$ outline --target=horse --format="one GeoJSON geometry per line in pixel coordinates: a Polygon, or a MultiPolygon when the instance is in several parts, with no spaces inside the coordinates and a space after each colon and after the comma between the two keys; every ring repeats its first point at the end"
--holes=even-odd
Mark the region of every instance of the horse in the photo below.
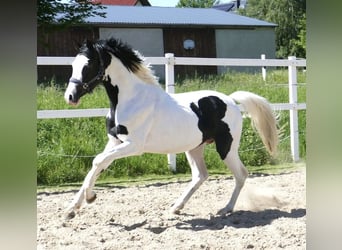
{"type": "Polygon", "coordinates": [[[232,212],[241,190],[248,175],[248,171],[240,159],[238,151],[242,129],[243,117],[238,105],[239,103],[251,118],[252,123],[258,132],[267,150],[271,155],[275,155],[278,142],[277,120],[268,101],[263,97],[247,91],[237,91],[229,95],[211,90],[204,90],[173,94],[166,93],[159,84],[150,66],[146,64],[142,55],[126,43],[114,38],[93,41],[86,40],[80,47],[77,55],[72,63],[72,74],[64,94],[65,101],[71,105],[77,106],[82,96],[91,92],[99,85],[103,85],[109,98],[110,108],[106,118],[106,125],[108,141],[102,152],[93,159],[91,169],[87,174],[81,187],[67,209],[65,218],[72,219],[80,209],[84,200],[88,203],[93,203],[97,196],[93,190],[97,177],[116,159],[148,153],[166,154],[171,153],[185,153],[191,169],[192,180],[184,191],[171,207],[171,212],[178,214],[192,195],[208,177],[208,173],[204,159],[204,149],[206,144],[215,143],[217,153],[233,174],[235,181],[235,186],[230,199],[226,206],[219,210],[217,214],[224,215],[232,212]]]}

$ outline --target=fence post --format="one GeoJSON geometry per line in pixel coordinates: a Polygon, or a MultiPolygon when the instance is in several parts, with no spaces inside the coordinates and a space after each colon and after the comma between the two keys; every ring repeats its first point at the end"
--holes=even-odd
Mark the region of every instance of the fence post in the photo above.
{"type": "MultiPolygon", "coordinates": [[[[174,69],[175,61],[174,54],[172,53],[166,53],[165,56],[166,60],[167,58],[167,62],[165,65],[165,84],[166,92],[169,93],[174,93],[174,84],[175,86],[174,79],[174,69]]],[[[176,155],[174,154],[168,154],[167,157],[168,164],[170,169],[172,172],[176,172],[176,155]]],[[[172,124],[169,125],[172,126],[172,124]]]]}
{"type": "Polygon", "coordinates": [[[292,158],[294,162],[300,161],[299,160],[299,138],[298,123],[297,94],[297,70],[295,62],[297,57],[293,56],[289,56],[288,59],[290,62],[290,64],[288,68],[289,76],[288,74],[289,80],[289,103],[293,105],[293,106],[290,110],[290,130],[291,150],[292,158]]]}
{"type": "MultiPolygon", "coordinates": [[[[266,80],[266,66],[262,66],[262,77],[265,82],[266,80]]],[[[265,54],[261,54],[261,59],[264,60],[266,59],[266,55],[265,54]]]]}

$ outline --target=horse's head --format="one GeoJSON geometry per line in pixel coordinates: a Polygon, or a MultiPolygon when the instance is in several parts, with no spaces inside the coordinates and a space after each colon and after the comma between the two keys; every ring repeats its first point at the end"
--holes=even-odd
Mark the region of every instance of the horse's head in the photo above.
{"type": "Polygon", "coordinates": [[[75,58],[72,64],[72,75],[69,81],[68,86],[65,92],[64,97],[67,103],[73,105],[77,105],[81,97],[87,93],[89,93],[100,83],[104,76],[105,68],[108,64],[104,62],[111,58],[99,45],[94,43],[87,40],[80,48],[79,52],[75,58]]]}
{"type": "Polygon", "coordinates": [[[112,63],[112,59],[117,58],[114,61],[120,64],[113,64],[115,76],[115,71],[120,72],[121,68],[128,74],[135,74],[143,83],[158,84],[156,77],[154,76],[149,68],[143,64],[143,59],[138,52],[133,50],[130,46],[114,38],[110,38],[106,40],[100,40],[94,43],[87,40],[80,48],[79,52],[72,64],[72,75],[69,81],[69,83],[64,95],[66,102],[72,105],[77,105],[81,97],[87,93],[91,92],[104,78],[106,68],[112,63]]]}

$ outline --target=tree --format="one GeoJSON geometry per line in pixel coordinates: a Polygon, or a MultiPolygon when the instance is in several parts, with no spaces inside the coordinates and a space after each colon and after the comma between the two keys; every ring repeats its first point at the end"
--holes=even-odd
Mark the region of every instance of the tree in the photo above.
{"type": "Polygon", "coordinates": [[[50,28],[54,29],[57,25],[64,28],[71,25],[76,24],[83,22],[85,18],[98,15],[104,17],[105,17],[105,13],[99,10],[106,8],[99,4],[95,4],[88,0],[80,1],[70,0],[66,1],[58,0],[37,0],[37,20],[38,26],[46,28],[50,28]]]}
{"type": "Polygon", "coordinates": [[[306,29],[306,18],[305,14],[306,8],[306,0],[249,0],[246,9],[239,9],[239,13],[251,17],[274,23],[278,25],[275,29],[276,37],[277,57],[282,58],[292,55],[296,55],[298,57],[305,57],[306,53],[305,39],[306,29]]]}
{"type": "Polygon", "coordinates": [[[299,22],[299,30],[298,39],[293,39],[291,40],[292,54],[299,56],[297,57],[301,57],[305,58],[306,56],[306,14],[304,13],[303,17],[299,22]]]}
{"type": "Polygon", "coordinates": [[[85,18],[93,16],[100,16],[105,17],[105,13],[100,11],[106,7],[99,4],[95,4],[88,0],[49,0],[37,0],[37,22],[38,26],[41,30],[44,37],[39,37],[37,42],[42,42],[45,47],[49,46],[48,45],[48,41],[49,33],[58,30],[65,29],[75,24],[79,24],[83,22],[85,18]]]}
{"type": "Polygon", "coordinates": [[[176,7],[184,7],[201,8],[211,8],[213,5],[218,3],[220,1],[216,0],[179,0],[178,5],[177,3],[176,7]]]}

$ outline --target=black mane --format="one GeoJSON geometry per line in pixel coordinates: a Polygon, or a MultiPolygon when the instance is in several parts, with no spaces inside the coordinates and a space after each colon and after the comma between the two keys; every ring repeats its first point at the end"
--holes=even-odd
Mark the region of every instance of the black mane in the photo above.
{"type": "Polygon", "coordinates": [[[134,50],[128,45],[120,40],[114,38],[110,38],[105,40],[100,40],[94,43],[94,48],[98,48],[101,52],[101,49],[112,54],[119,59],[126,68],[131,72],[135,73],[139,68],[142,62],[142,60],[134,50]]]}
{"type": "Polygon", "coordinates": [[[105,62],[104,65],[106,68],[110,63],[110,58],[105,52],[110,53],[117,57],[127,69],[131,72],[135,73],[139,68],[142,62],[142,60],[139,56],[130,46],[118,39],[112,38],[108,38],[110,39],[99,40],[95,42],[90,42],[92,41],[86,40],[80,48],[79,53],[85,55],[90,59],[97,58],[96,51],[100,53],[105,62]]]}

